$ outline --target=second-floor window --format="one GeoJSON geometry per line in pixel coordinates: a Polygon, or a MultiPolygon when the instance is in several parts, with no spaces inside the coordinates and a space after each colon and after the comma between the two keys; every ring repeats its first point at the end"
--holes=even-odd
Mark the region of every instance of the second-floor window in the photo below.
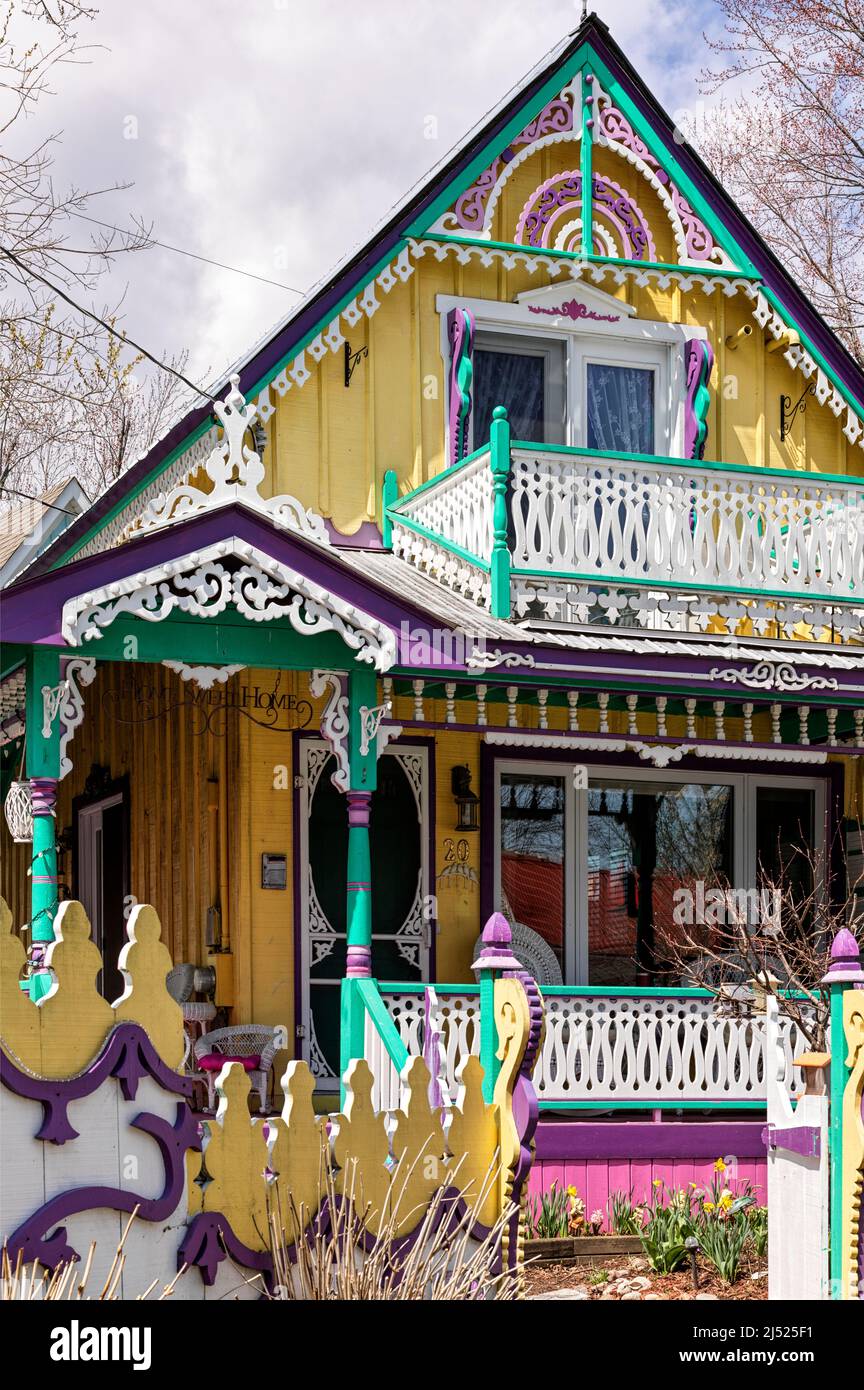
{"type": "Polygon", "coordinates": [[[619,344],[597,344],[495,332],[478,332],[474,353],[472,438],[475,449],[488,439],[494,407],[501,404],[507,407],[513,439],[540,444],[565,444],[601,451],[651,455],[668,453],[670,420],[668,349],[619,344]]]}

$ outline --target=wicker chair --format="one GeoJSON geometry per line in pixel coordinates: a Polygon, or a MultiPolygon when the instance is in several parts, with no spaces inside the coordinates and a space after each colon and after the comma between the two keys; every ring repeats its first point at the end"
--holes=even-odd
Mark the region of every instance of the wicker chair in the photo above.
{"type": "Polygon", "coordinates": [[[216,1109],[216,1081],[219,1073],[227,1061],[239,1061],[250,1075],[252,1089],[258,1091],[261,1114],[265,1113],[268,1093],[268,1079],[279,1044],[280,1031],[269,1026],[249,1024],[224,1027],[205,1034],[194,1043],[194,1053],[197,1066],[206,1076],[208,1092],[208,1105],[210,1109],[216,1109]]]}

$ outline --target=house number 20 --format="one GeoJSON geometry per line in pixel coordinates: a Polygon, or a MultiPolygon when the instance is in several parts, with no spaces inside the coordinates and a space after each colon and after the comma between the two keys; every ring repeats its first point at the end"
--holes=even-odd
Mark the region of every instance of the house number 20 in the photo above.
{"type": "Polygon", "coordinates": [[[470,859],[470,844],[464,837],[455,842],[452,838],[445,838],[444,843],[444,862],[449,864],[457,862],[465,863],[470,859]]]}

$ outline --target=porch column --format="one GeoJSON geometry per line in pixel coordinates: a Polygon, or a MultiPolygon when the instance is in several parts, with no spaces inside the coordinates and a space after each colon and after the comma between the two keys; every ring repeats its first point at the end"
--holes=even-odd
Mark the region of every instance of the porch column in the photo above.
{"type": "Polygon", "coordinates": [[[830,1062],[829,1154],[830,1164],[830,1254],[829,1281],[830,1297],[835,1300],[842,1298],[843,1250],[841,1236],[843,1224],[842,1156],[843,1142],[843,1098],[850,1070],[847,1064],[843,1015],[843,996],[847,989],[864,987],[864,974],[858,943],[850,930],[844,927],[835,936],[831,946],[829,967],[821,983],[828,991],[830,1007],[830,1027],[829,1040],[830,1062]]]}
{"type": "Polygon", "coordinates": [[[349,709],[348,751],[349,755],[349,787],[346,794],[348,810],[347,905],[347,954],[346,975],[350,978],[369,978],[372,974],[372,923],[370,821],[371,799],[377,781],[377,736],[369,737],[368,714],[375,709],[377,692],[375,671],[370,670],[353,670],[348,677],[349,709]]]}
{"type": "Polygon", "coordinates": [[[45,647],[33,647],[28,652],[26,664],[26,738],[25,769],[30,782],[33,818],[30,931],[29,957],[32,971],[29,989],[33,1001],[42,997],[50,986],[50,976],[41,969],[49,943],[54,939],[53,923],[58,904],[56,828],[55,812],[60,759],[59,736],[60,654],[58,650],[45,647]]]}

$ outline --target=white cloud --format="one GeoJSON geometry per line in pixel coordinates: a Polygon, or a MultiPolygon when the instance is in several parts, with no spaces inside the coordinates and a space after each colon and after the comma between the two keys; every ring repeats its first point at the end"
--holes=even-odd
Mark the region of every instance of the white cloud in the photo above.
{"type": "MultiPolygon", "coordinates": [[[[139,212],[159,239],[305,290],[356,244],[396,201],[561,38],[578,25],[581,6],[568,0],[399,0],[318,0],[246,0],[242,6],[222,0],[106,0],[88,38],[105,47],[91,52],[89,65],[63,69],[37,118],[43,129],[65,128],[56,166],[57,177],[88,188],[129,181],[135,186],[99,201],[93,215],[117,221],[139,212]],[[429,116],[437,118],[437,140],[426,139],[429,116]]],[[[126,290],[125,321],[129,334],[160,354],[189,348],[191,375],[220,370],[289,310],[295,298],[285,292],[156,248],[123,262],[112,287],[126,290]]],[[[614,36],[661,100],[672,110],[696,101],[698,70],[706,55],[693,24],[713,20],[711,3],[649,0],[639,5],[609,0],[600,9],[614,36]]]]}

